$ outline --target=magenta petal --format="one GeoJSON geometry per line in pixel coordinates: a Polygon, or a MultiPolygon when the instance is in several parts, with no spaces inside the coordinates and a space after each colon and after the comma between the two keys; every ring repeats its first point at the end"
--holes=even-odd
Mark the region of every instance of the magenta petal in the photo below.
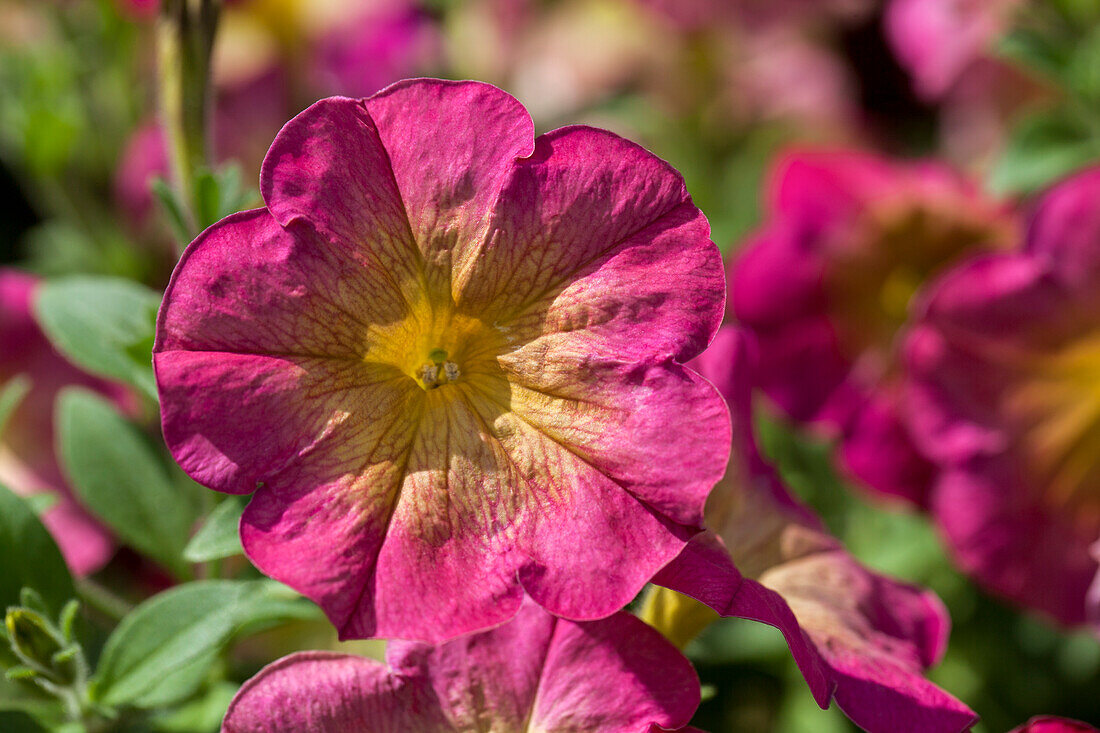
{"type": "Polygon", "coordinates": [[[720,257],[710,243],[708,223],[689,198],[680,174],[642,148],[608,132],[586,127],[569,127],[539,137],[532,157],[516,162],[501,191],[482,250],[457,282],[459,308],[488,307],[487,314],[503,324],[518,320],[515,329],[537,325],[543,332],[585,329],[613,338],[617,334],[633,333],[632,323],[646,321],[650,336],[634,344],[638,351],[668,355],[682,361],[702,351],[721,321],[722,303],[716,285],[723,280],[720,257]],[[670,279],[666,272],[682,272],[687,279],[670,279]]]}
{"type": "Polygon", "coordinates": [[[881,492],[903,498],[917,506],[926,507],[935,472],[934,466],[918,451],[908,430],[900,421],[896,402],[881,396],[871,399],[854,418],[842,438],[840,449],[840,461],[851,476],[881,492]]]}
{"type": "Polygon", "coordinates": [[[651,628],[629,614],[619,614],[602,620],[583,624],[558,622],[550,648],[543,661],[544,682],[540,687],[530,722],[547,730],[606,731],[642,731],[652,724],[668,730],[679,729],[690,721],[699,701],[698,679],[689,662],[651,628]]]}
{"type": "Polygon", "coordinates": [[[1093,168],[1064,180],[1045,195],[1036,210],[1028,232],[1027,252],[1051,259],[1051,263],[1057,270],[1062,281],[1073,287],[1089,288],[1094,286],[1100,276],[1100,248],[1095,245],[1100,239],[1100,206],[1095,205],[1100,195],[1100,168],[1093,168]]]}
{"type": "Polygon", "coordinates": [[[301,227],[288,232],[264,208],[234,214],[205,231],[188,247],[165,294],[174,308],[161,310],[156,352],[218,352],[245,355],[362,359],[359,347],[365,333],[375,325],[392,323],[402,317],[403,296],[390,270],[371,259],[367,251],[342,243],[329,243],[301,227]]]}
{"type": "Polygon", "coordinates": [[[447,722],[423,682],[409,681],[392,675],[385,665],[374,660],[329,652],[299,652],[272,663],[243,685],[231,703],[222,725],[222,733],[285,733],[289,731],[311,731],[317,733],[359,733],[367,730],[378,733],[404,733],[412,730],[447,731],[447,722]]]}
{"type": "Polygon", "coordinates": [[[394,84],[365,101],[388,155],[393,177],[400,192],[411,228],[424,259],[429,291],[443,294],[462,275],[453,271],[487,236],[488,216],[516,159],[530,155],[534,145],[533,122],[522,105],[508,94],[488,84],[434,80],[409,80],[394,84]]]}
{"type": "Polygon", "coordinates": [[[399,282],[415,277],[415,246],[400,192],[394,180],[387,151],[379,137],[379,133],[362,100],[334,97],[318,101],[287,123],[275,138],[264,160],[259,187],[272,217],[284,227],[298,220],[306,222],[334,244],[352,251],[370,252],[374,258],[367,267],[390,271],[390,277],[399,282]]]}
{"type": "Polygon", "coordinates": [[[963,570],[979,579],[984,586],[1042,611],[1067,624],[1080,624],[1087,621],[1086,595],[1097,571],[1097,561],[1088,550],[1096,535],[1083,533],[1070,517],[1046,510],[1039,504],[1004,459],[987,459],[943,472],[936,487],[931,510],[948,541],[954,558],[963,570]]]}
{"type": "MultiPolygon", "coordinates": [[[[931,505],[959,563],[988,588],[1047,613],[1069,625],[1086,621],[1086,590],[1097,570],[1088,548],[1100,531],[1095,509],[1095,403],[1089,375],[1095,371],[1095,285],[1088,286],[1087,271],[1068,266],[1088,258],[1084,242],[1044,242],[1040,236],[1041,252],[985,257],[955,269],[927,293],[924,310],[905,344],[911,426],[916,442],[939,463],[941,473],[931,505]]],[[[1056,234],[1054,207],[1037,230],[1056,234]]],[[[1060,234],[1073,240],[1074,232],[1067,228],[1060,234]]]]}
{"type": "Polygon", "coordinates": [[[755,330],[768,330],[819,312],[825,307],[824,276],[824,263],[822,258],[807,247],[804,240],[795,227],[778,227],[758,234],[741,248],[729,266],[730,313],[755,330]]]}
{"type": "Polygon", "coordinates": [[[946,611],[934,596],[867,572],[840,550],[777,567],[777,572],[790,576],[788,581],[769,579],[778,589],[740,576],[719,540],[708,532],[688,545],[683,554],[656,576],[653,582],[698,599],[722,615],[751,619],[777,627],[782,633],[819,706],[825,708],[832,697],[854,722],[869,731],[964,731],[977,718],[970,709],[922,677],[919,670],[937,661],[946,644],[946,611]],[[821,571],[800,578],[799,562],[822,564],[821,571]],[[823,587],[814,577],[839,580],[843,584],[823,587]]]}
{"type": "Polygon", "coordinates": [[[360,658],[317,652],[296,654],[270,665],[243,686],[231,704],[222,729],[228,733],[300,730],[321,733],[422,731],[513,730],[580,731],[599,733],[643,733],[657,728],[682,730],[699,704],[699,681],[687,660],[655,631],[625,612],[591,623],[575,623],[557,619],[528,602],[514,620],[495,629],[434,647],[418,643],[393,642],[387,651],[388,665],[360,658]]]}
{"type": "Polygon", "coordinates": [[[1008,733],[1096,733],[1097,729],[1093,726],[1083,722],[1054,716],[1035,716],[1022,725],[1014,729],[1008,733]]]}
{"type": "Polygon", "coordinates": [[[799,233],[823,234],[831,228],[846,224],[870,201],[890,191],[893,175],[889,167],[882,159],[860,152],[840,150],[809,150],[790,153],[777,165],[772,175],[770,211],[791,218],[799,233]]]}

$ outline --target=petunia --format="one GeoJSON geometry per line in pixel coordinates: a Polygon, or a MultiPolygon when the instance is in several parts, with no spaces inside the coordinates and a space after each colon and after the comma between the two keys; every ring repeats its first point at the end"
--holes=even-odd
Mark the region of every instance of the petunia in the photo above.
{"type": "Polygon", "coordinates": [[[1069,624],[1086,622],[1086,592],[1097,571],[1097,561],[1088,549],[1100,536],[1100,312],[1100,169],[1094,169],[1061,183],[1038,205],[1023,251],[987,256],[953,270],[930,291],[905,347],[914,438],[939,467],[931,508],[960,565],[987,588],[1069,624]]]}
{"type": "MultiPolygon", "coordinates": [[[[977,718],[965,705],[924,678],[922,671],[937,662],[945,648],[950,623],[945,608],[933,593],[884,577],[865,568],[826,532],[813,514],[794,500],[756,449],[751,427],[752,343],[743,332],[727,327],[696,363],[702,374],[713,380],[729,401],[734,423],[734,448],[727,474],[714,490],[707,505],[707,532],[695,538],[682,555],[655,577],[654,583],[698,600],[718,614],[753,619],[780,628],[818,704],[825,709],[832,698],[856,724],[873,733],[963,731],[977,718]]],[[[644,617],[683,644],[711,620],[692,602],[660,589],[648,597],[644,617]]]]}
{"type": "Polygon", "coordinates": [[[159,318],[154,355],[166,442],[180,465],[201,484],[229,493],[255,494],[240,521],[244,550],[260,569],[320,603],[344,638],[376,636],[438,641],[501,623],[516,613],[525,593],[552,613],[579,621],[605,617],[621,607],[701,529],[704,499],[723,472],[729,445],[728,412],[714,388],[682,364],[705,348],[723,315],[722,265],[707,224],[672,168],[639,147],[603,130],[570,126],[533,138],[531,119],[513,98],[486,83],[417,80],[399,83],[366,100],[330,97],[290,120],[272,144],[262,168],[261,190],[268,208],[234,214],[193,241],[174,273],[159,318]]]}
{"type": "Polygon", "coordinates": [[[730,264],[731,313],[756,336],[760,351],[762,388],[775,404],[795,420],[819,425],[840,436],[840,462],[852,476],[876,490],[923,503],[934,469],[915,449],[899,417],[897,336],[908,315],[911,299],[923,283],[962,258],[984,250],[1010,247],[1016,240],[1015,222],[1007,213],[946,167],[933,163],[900,163],[861,152],[839,151],[797,151],[784,157],[773,175],[765,225],[730,264]]]}
{"type": "Polygon", "coordinates": [[[641,733],[685,729],[700,700],[699,682],[689,662],[657,632],[623,611],[603,620],[578,623],[557,619],[528,602],[514,619],[503,626],[434,647],[416,642],[390,643],[385,664],[372,659],[325,652],[299,652],[270,664],[243,686],[230,705],[223,724],[222,733],[272,733],[292,730],[322,733],[387,732],[545,731],[549,733],[641,733]]]}
{"type": "Polygon", "coordinates": [[[11,269],[0,268],[0,389],[8,387],[13,379],[22,379],[28,388],[6,421],[0,421],[0,482],[21,495],[50,494],[56,499],[42,518],[73,572],[82,575],[99,570],[110,558],[114,549],[113,540],[107,530],[79,506],[63,476],[55,453],[53,417],[55,397],[60,389],[73,384],[93,389],[118,400],[124,399],[123,391],[83,372],[66,361],[51,345],[32,316],[32,301],[39,281],[33,276],[11,269]]]}

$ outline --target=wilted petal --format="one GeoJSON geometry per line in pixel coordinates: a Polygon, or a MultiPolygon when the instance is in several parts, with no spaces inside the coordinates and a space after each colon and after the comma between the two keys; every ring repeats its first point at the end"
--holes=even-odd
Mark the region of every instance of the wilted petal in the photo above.
{"type": "Polygon", "coordinates": [[[932,593],[876,574],[863,567],[820,527],[819,522],[789,496],[771,468],[759,456],[751,433],[751,350],[743,333],[725,328],[697,362],[703,375],[712,378],[729,402],[733,414],[735,447],[727,474],[708,499],[707,524],[713,532],[693,540],[688,549],[655,578],[654,582],[694,597],[723,615],[749,618],[774,625],[782,631],[814,695],[824,708],[832,697],[857,724],[871,731],[962,731],[976,719],[966,706],[923,678],[921,671],[938,661],[945,647],[949,623],[945,608],[932,593]]]}

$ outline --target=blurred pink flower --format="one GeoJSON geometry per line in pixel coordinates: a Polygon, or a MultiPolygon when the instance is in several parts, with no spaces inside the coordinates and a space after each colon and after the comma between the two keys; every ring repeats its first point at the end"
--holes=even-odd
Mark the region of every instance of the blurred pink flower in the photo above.
{"type": "Polygon", "coordinates": [[[905,347],[911,426],[919,446],[940,468],[930,506],[960,565],[988,588],[1070,625],[1087,621],[1086,592],[1098,569],[1089,547],[1100,538],[1100,253],[1100,168],[1064,181],[1045,196],[1034,215],[1023,251],[985,256],[954,269],[929,291],[905,347]]]}
{"type": "Polygon", "coordinates": [[[1024,0],[890,0],[884,19],[887,35],[900,61],[911,72],[917,92],[929,99],[938,99],[948,92],[967,69],[984,57],[988,58],[991,45],[1010,25],[1012,13],[1024,0]]]}
{"type": "Polygon", "coordinates": [[[761,383],[766,394],[794,420],[819,424],[840,437],[840,461],[851,475],[877,490],[923,504],[933,467],[914,449],[898,417],[898,375],[896,338],[908,315],[911,299],[924,283],[958,260],[985,250],[1006,248],[1017,241],[1014,217],[951,170],[937,163],[899,163],[866,153],[838,150],[787,153],[772,173],[765,224],[730,264],[731,313],[756,336],[761,351],[761,383]]]}
{"type": "Polygon", "coordinates": [[[216,490],[254,496],[240,523],[244,549],[259,568],[319,602],[344,637],[376,636],[441,640],[503,622],[517,611],[525,592],[553,613],[575,619],[601,618],[624,606],[701,528],[704,499],[722,473],[728,450],[728,417],[718,393],[682,363],[702,351],[722,318],[724,287],[720,256],[677,171],[638,146],[602,130],[571,126],[534,138],[532,120],[515,99],[487,84],[418,80],[400,83],[366,100],[334,98],[319,101],[285,125],[265,157],[260,187],[268,208],[242,212],[211,227],[190,245],[174,274],[161,310],[154,353],[166,443],[194,479],[216,490]]]}
{"type": "Polygon", "coordinates": [[[680,556],[654,578],[653,582],[697,599],[722,615],[754,619],[780,628],[818,704],[825,709],[833,698],[854,722],[867,731],[898,733],[956,732],[968,729],[977,717],[964,704],[923,678],[922,671],[939,660],[946,646],[949,624],[946,610],[934,593],[884,577],[865,568],[826,532],[813,514],[795,501],[757,451],[752,429],[751,395],[754,378],[750,338],[742,331],[725,327],[694,365],[719,388],[730,405],[734,430],[734,447],[727,473],[709,497],[705,513],[708,531],[694,539],[680,556]]]}
{"type": "Polygon", "coordinates": [[[577,623],[555,618],[528,601],[513,620],[494,629],[433,647],[421,643],[389,643],[386,663],[360,657],[324,652],[299,652],[268,665],[242,687],[230,705],[223,724],[222,733],[282,733],[286,731],[337,733],[356,731],[574,731],[588,733],[654,733],[667,730],[684,730],[700,701],[699,682],[689,662],[657,632],[623,611],[601,621],[577,623]]]}
{"type": "Polygon", "coordinates": [[[30,380],[30,388],[4,426],[0,426],[0,481],[23,496],[46,493],[57,498],[42,518],[73,572],[82,575],[96,571],[106,563],[114,551],[113,540],[105,528],[83,510],[75,500],[61,472],[54,449],[54,401],[59,390],[70,385],[86,387],[116,399],[124,399],[124,390],[92,377],[73,366],[54,350],[34,320],[31,310],[38,279],[15,270],[0,268],[0,388],[19,375],[30,380]]]}
{"type": "Polygon", "coordinates": [[[326,29],[317,40],[312,54],[311,87],[320,97],[335,94],[356,97],[365,97],[400,79],[421,74],[437,67],[442,51],[442,40],[433,20],[416,2],[391,3],[376,9],[367,9],[347,21],[326,29]]]}

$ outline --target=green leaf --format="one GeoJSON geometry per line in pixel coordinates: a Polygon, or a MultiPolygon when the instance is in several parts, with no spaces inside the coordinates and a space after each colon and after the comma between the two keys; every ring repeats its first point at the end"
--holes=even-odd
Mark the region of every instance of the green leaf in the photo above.
{"type": "Polygon", "coordinates": [[[199,731],[218,731],[229,705],[239,688],[238,684],[223,681],[213,685],[200,696],[167,713],[154,718],[153,725],[156,730],[166,733],[195,733],[199,731]]]}
{"type": "Polygon", "coordinates": [[[76,595],[69,571],[55,542],[27,503],[0,484],[0,554],[5,566],[0,575],[0,609],[21,604],[21,589],[25,586],[34,588],[54,615],[58,614],[69,600],[76,595]]]}
{"type": "Polygon", "coordinates": [[[158,294],[142,285],[126,279],[97,276],[73,276],[49,281],[40,288],[35,304],[37,319],[54,346],[76,364],[95,374],[131,384],[155,400],[157,396],[151,358],[156,316],[161,299],[158,294]]]}
{"type": "Polygon", "coordinates": [[[229,557],[243,553],[238,530],[241,515],[247,501],[246,497],[229,496],[211,511],[204,524],[194,536],[183,551],[183,557],[190,562],[202,562],[229,557]]]}
{"type": "Polygon", "coordinates": [[[0,433],[2,433],[6,423],[31,388],[31,380],[26,374],[18,374],[7,381],[0,390],[0,433]]]}
{"type": "Polygon", "coordinates": [[[159,707],[186,699],[199,688],[219,654],[237,634],[245,630],[255,631],[288,621],[319,618],[318,608],[280,584],[268,580],[252,581],[213,580],[188,583],[168,590],[143,603],[124,619],[108,639],[97,671],[93,679],[93,694],[98,701],[111,706],[122,705],[143,708],[159,707]]]}
{"type": "Polygon", "coordinates": [[[153,195],[160,204],[165,219],[173,235],[177,240],[181,248],[191,241],[192,237],[185,206],[180,200],[177,191],[163,177],[157,177],[150,182],[150,189],[153,195]]]}
{"type": "Polygon", "coordinates": [[[196,176],[194,181],[197,228],[202,230],[221,219],[244,208],[256,200],[256,193],[243,187],[240,166],[235,164],[229,164],[216,171],[202,170],[196,176]]]}
{"type": "Polygon", "coordinates": [[[1037,71],[1056,80],[1063,80],[1070,60],[1070,45],[1040,28],[1021,26],[1002,36],[997,43],[995,51],[1000,55],[1028,69],[1037,71]]]}
{"type": "Polygon", "coordinates": [[[1095,118],[1100,119],[1100,114],[1093,110],[1092,106],[1100,97],[1100,26],[1092,28],[1080,41],[1073,50],[1066,72],[1066,83],[1070,90],[1087,102],[1087,112],[1095,118]]]}
{"type": "Polygon", "coordinates": [[[1001,194],[1032,193],[1100,157],[1100,141],[1085,127],[1064,114],[1051,112],[1037,114],[1022,121],[1014,130],[1003,153],[990,174],[988,185],[994,191],[1001,194]]]}
{"type": "Polygon", "coordinates": [[[67,477],[86,506],[109,526],[123,542],[157,560],[178,574],[187,575],[187,568],[182,559],[182,551],[187,542],[196,517],[192,504],[176,487],[164,462],[144,435],[130,422],[118,414],[110,402],[87,390],[67,387],[58,397],[56,422],[60,455],[67,477]]]}
{"type": "Polygon", "coordinates": [[[194,182],[195,193],[194,197],[195,207],[196,228],[201,231],[219,219],[219,212],[221,200],[220,182],[213,172],[207,170],[197,172],[194,182]]]}

